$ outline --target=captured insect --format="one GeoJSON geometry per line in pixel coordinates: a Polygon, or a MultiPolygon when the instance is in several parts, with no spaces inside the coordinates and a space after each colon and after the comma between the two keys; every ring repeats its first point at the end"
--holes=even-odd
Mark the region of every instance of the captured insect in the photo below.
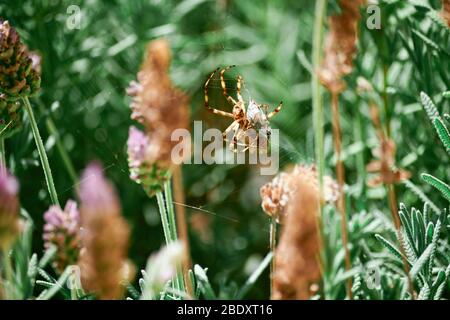
{"type": "Polygon", "coordinates": [[[236,66],[232,65],[222,69],[220,72],[220,81],[223,94],[229,103],[233,104],[232,113],[216,109],[209,105],[208,88],[210,82],[214,76],[221,68],[214,70],[205,83],[204,90],[205,107],[210,111],[216,114],[234,119],[230,126],[223,132],[223,137],[227,142],[229,134],[231,136],[230,143],[230,147],[234,152],[238,152],[237,145],[244,145],[243,149],[238,151],[244,152],[248,150],[253,151],[257,148],[266,148],[270,140],[271,130],[269,120],[282,109],[282,100],[279,104],[272,112],[268,112],[269,106],[265,104],[257,104],[254,100],[250,99],[247,105],[241,94],[243,79],[241,75],[237,76],[236,92],[237,102],[232,96],[228,94],[223,73],[236,66]]]}

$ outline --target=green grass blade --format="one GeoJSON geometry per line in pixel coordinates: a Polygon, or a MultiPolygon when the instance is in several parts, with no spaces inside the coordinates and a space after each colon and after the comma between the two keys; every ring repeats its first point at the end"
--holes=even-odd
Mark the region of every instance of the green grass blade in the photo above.
{"type": "Polygon", "coordinates": [[[236,299],[242,299],[251,288],[257,280],[273,259],[273,252],[269,252],[260,264],[250,276],[246,282],[237,295],[236,299]]]}

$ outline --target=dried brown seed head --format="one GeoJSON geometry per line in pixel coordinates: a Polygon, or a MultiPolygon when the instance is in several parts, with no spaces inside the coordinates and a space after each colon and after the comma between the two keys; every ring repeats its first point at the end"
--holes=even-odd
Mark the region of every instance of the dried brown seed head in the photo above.
{"type": "Polygon", "coordinates": [[[325,41],[325,54],[322,66],[319,71],[319,77],[323,85],[332,93],[338,93],[344,90],[346,85],[342,78],[351,72],[353,68],[353,59],[356,52],[358,25],[360,18],[360,7],[366,2],[363,0],[340,0],[341,14],[329,17],[329,25],[330,29],[325,41]]]}
{"type": "Polygon", "coordinates": [[[286,222],[282,228],[282,232],[279,244],[275,252],[275,262],[274,285],[273,299],[308,299],[312,294],[310,288],[320,277],[319,257],[320,251],[320,241],[317,221],[317,217],[319,213],[319,193],[316,185],[313,180],[308,179],[305,175],[300,175],[295,181],[295,190],[287,206],[286,222]]]}
{"type": "Polygon", "coordinates": [[[84,171],[81,181],[79,193],[81,204],[80,211],[82,231],[81,238],[83,249],[80,253],[79,265],[81,270],[81,280],[84,289],[95,293],[98,299],[119,299],[123,296],[124,290],[123,282],[124,278],[124,266],[127,261],[127,256],[129,233],[129,227],[121,215],[119,200],[113,187],[104,177],[102,168],[96,164],[92,164],[84,171]]]}

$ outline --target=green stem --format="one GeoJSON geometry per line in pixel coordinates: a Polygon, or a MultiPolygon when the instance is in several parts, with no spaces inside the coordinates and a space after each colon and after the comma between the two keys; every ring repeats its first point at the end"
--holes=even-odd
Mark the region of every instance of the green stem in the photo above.
{"type": "Polygon", "coordinates": [[[317,0],[316,4],[313,41],[313,49],[312,58],[313,66],[312,87],[313,95],[312,99],[313,105],[313,120],[315,136],[315,152],[317,165],[319,176],[319,184],[320,192],[322,193],[323,186],[324,164],[324,149],[323,145],[324,133],[322,90],[317,72],[321,64],[322,41],[323,35],[323,22],[326,10],[326,0],[317,0]]]}
{"type": "MultiPolygon", "coordinates": [[[[171,233],[172,240],[174,243],[178,239],[177,235],[177,231],[175,215],[173,203],[172,194],[171,182],[169,179],[164,185],[164,190],[166,201],[169,225],[169,229],[171,233]]],[[[185,291],[183,276],[181,266],[177,266],[177,271],[176,282],[178,287],[180,291],[185,291]]]]}
{"type": "MultiPolygon", "coordinates": [[[[61,141],[61,137],[57,128],[52,118],[49,115],[46,120],[46,126],[49,133],[51,135],[55,138],[56,144],[57,149],[59,153],[69,175],[74,185],[78,185],[78,180],[77,175],[72,162],[68,155],[67,151],[61,141]]],[[[38,104],[41,112],[41,114],[45,112],[42,102],[38,104]]]]}
{"type": "MultiPolygon", "coordinates": [[[[167,214],[167,210],[164,198],[162,191],[156,193],[157,201],[161,218],[166,245],[168,245],[173,242],[172,241],[170,227],[167,214]]],[[[179,290],[178,278],[178,274],[177,277],[176,281],[172,281],[174,288],[175,289],[179,290]]]]}
{"type": "Polygon", "coordinates": [[[33,111],[29,102],[28,97],[24,97],[23,100],[25,105],[25,109],[29,117],[30,122],[33,134],[38,151],[43,169],[47,185],[50,195],[53,204],[59,206],[59,202],[52,175],[50,167],[44,146],[40,135],[33,111]]]}
{"type": "MultiPolygon", "coordinates": [[[[358,196],[360,200],[365,201],[364,198],[366,194],[366,183],[365,185],[366,177],[366,172],[364,152],[359,152],[356,156],[356,163],[357,171],[359,190],[358,192],[359,196],[358,196]]],[[[365,140],[363,121],[360,110],[358,108],[356,111],[356,117],[357,125],[354,127],[356,140],[363,144],[365,149],[366,146],[365,144],[366,138],[365,140]]]]}
{"type": "Polygon", "coordinates": [[[4,138],[2,137],[0,137],[0,167],[2,167],[2,170],[5,170],[7,166],[6,159],[5,147],[4,138]]]}
{"type": "Polygon", "coordinates": [[[13,293],[14,287],[12,282],[13,278],[13,272],[11,262],[8,251],[10,251],[8,249],[4,248],[3,249],[3,264],[5,272],[5,279],[3,287],[4,289],[4,293],[7,299],[14,299],[14,295],[13,293]]]}
{"type": "Polygon", "coordinates": [[[386,135],[388,139],[390,138],[391,134],[391,110],[389,110],[388,88],[388,77],[389,67],[385,64],[383,67],[383,94],[382,92],[384,108],[385,116],[386,135]]]}
{"type": "MultiPolygon", "coordinates": [[[[272,218],[270,220],[270,250],[273,255],[275,254],[276,240],[276,230],[277,226],[276,219],[272,218]]],[[[270,266],[270,297],[273,298],[274,292],[274,285],[275,265],[275,259],[274,257],[271,261],[270,266]]]]}
{"type": "Polygon", "coordinates": [[[169,224],[167,217],[166,207],[164,201],[164,196],[162,192],[157,192],[156,194],[161,220],[162,225],[166,244],[169,245],[171,242],[171,235],[170,231],[169,224]]]}
{"type": "MultiPolygon", "coordinates": [[[[312,97],[313,109],[313,120],[314,130],[316,163],[318,170],[318,178],[320,198],[322,198],[323,190],[323,179],[325,162],[324,157],[324,124],[323,105],[322,88],[317,73],[321,65],[323,32],[323,23],[326,12],[326,0],[317,0],[315,10],[315,19],[314,26],[312,59],[313,65],[312,88],[313,93],[312,97]]],[[[318,211],[316,222],[319,235],[319,242],[323,244],[322,225],[322,204],[319,200],[319,213],[318,211]]],[[[323,276],[325,274],[324,267],[324,252],[319,257],[319,261],[321,273],[323,276]]]]}
{"type": "Polygon", "coordinates": [[[177,240],[177,233],[175,216],[173,204],[172,194],[171,183],[169,179],[164,185],[164,192],[166,200],[167,211],[168,215],[169,227],[172,242],[177,240]]]}

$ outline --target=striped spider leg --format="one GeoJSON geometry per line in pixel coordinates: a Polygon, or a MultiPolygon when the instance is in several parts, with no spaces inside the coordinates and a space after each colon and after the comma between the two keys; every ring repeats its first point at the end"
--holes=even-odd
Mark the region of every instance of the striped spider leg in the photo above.
{"type": "Polygon", "coordinates": [[[247,109],[245,101],[241,95],[241,91],[243,80],[242,76],[238,75],[237,79],[236,90],[237,101],[232,96],[228,94],[224,76],[225,72],[234,67],[234,65],[222,69],[218,68],[211,74],[205,83],[204,89],[205,99],[205,107],[210,111],[216,114],[233,118],[233,123],[222,133],[226,142],[231,131],[233,135],[230,142],[230,148],[237,153],[237,145],[243,145],[247,147],[242,151],[244,152],[250,148],[258,147],[260,135],[265,139],[265,146],[267,146],[267,142],[270,138],[271,130],[269,120],[282,109],[282,101],[270,114],[268,111],[268,106],[258,104],[251,99],[248,104],[247,109]],[[214,108],[209,105],[208,86],[214,75],[219,71],[220,81],[223,95],[233,106],[232,112],[227,112],[214,108]],[[249,128],[256,131],[256,137],[251,137],[252,133],[248,134],[249,128]],[[244,143],[238,143],[244,139],[244,143]]]}

